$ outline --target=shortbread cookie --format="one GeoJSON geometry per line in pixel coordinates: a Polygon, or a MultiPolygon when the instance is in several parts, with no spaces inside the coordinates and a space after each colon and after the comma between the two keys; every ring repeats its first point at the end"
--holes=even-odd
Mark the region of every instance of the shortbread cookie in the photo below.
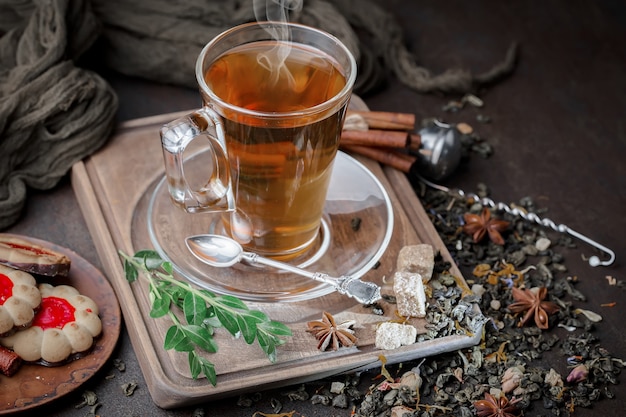
{"type": "Polygon", "coordinates": [[[36,281],[33,276],[25,272],[4,266],[0,264],[0,337],[8,335],[17,329],[27,327],[31,324],[35,314],[35,310],[40,306],[41,300],[41,296],[40,292],[36,286],[36,281]]]}
{"type": "Polygon", "coordinates": [[[92,347],[94,340],[102,331],[102,324],[98,314],[98,307],[92,299],[81,294],[73,287],[65,285],[54,286],[47,284],[39,284],[39,290],[42,296],[41,306],[29,328],[17,332],[11,336],[0,339],[0,344],[12,349],[26,362],[40,362],[44,364],[51,365],[62,363],[75,355],[86,352],[92,347]]]}
{"type": "Polygon", "coordinates": [[[58,276],[67,276],[71,266],[71,260],[65,255],[48,248],[38,245],[30,241],[14,236],[4,234],[0,234],[0,264],[1,264],[33,274],[49,276],[53,277],[58,276]]]}

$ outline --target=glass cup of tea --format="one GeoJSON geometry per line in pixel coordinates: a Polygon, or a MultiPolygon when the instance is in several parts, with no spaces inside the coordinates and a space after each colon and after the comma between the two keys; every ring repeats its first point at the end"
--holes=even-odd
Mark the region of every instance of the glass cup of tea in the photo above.
{"type": "MultiPolygon", "coordinates": [[[[271,22],[257,22],[237,26],[217,36],[204,47],[196,63],[196,75],[203,103],[201,108],[162,127],[161,135],[168,189],[174,203],[190,213],[220,212],[224,232],[236,240],[246,249],[269,257],[288,259],[306,252],[318,236],[334,160],[338,149],[344,119],[356,75],[356,62],[350,51],[335,37],[318,29],[298,24],[271,22]],[[207,139],[209,144],[206,161],[206,184],[194,187],[185,176],[183,154],[190,142],[199,137],[207,139]]],[[[199,225],[199,232],[208,225],[199,225]]]]}

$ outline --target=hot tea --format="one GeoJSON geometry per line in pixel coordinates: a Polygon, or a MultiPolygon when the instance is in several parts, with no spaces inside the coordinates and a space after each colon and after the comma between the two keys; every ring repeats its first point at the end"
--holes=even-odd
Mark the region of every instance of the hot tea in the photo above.
{"type": "Polygon", "coordinates": [[[315,48],[270,41],[263,41],[236,47],[214,61],[206,71],[204,78],[209,88],[223,101],[240,109],[231,110],[230,105],[216,108],[223,118],[223,123],[236,203],[236,211],[224,214],[226,230],[241,243],[267,255],[295,253],[307,247],[316,237],[341,132],[345,104],[313,114],[310,109],[335,97],[345,87],[346,79],[333,58],[315,48]]]}

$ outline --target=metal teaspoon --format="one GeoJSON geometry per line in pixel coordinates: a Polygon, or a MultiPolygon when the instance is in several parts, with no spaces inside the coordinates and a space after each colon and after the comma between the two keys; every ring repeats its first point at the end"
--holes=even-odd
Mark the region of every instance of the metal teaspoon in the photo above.
{"type": "Polygon", "coordinates": [[[244,262],[251,265],[258,264],[268,266],[303,276],[318,281],[326,283],[334,287],[337,292],[352,298],[363,304],[371,304],[381,298],[381,288],[374,283],[362,281],[355,277],[343,276],[337,278],[321,272],[312,272],[281,262],[266,258],[254,253],[244,251],[241,245],[234,240],[226,236],[207,234],[186,237],[186,244],[191,253],[202,262],[215,267],[229,267],[239,262],[244,262]]]}

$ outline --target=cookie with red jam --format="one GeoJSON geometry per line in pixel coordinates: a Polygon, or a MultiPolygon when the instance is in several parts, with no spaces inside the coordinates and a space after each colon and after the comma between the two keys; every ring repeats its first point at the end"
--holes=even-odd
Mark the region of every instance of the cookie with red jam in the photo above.
{"type": "Polygon", "coordinates": [[[28,273],[4,266],[0,264],[0,337],[9,335],[17,329],[24,328],[30,326],[35,316],[35,311],[40,305],[42,298],[34,277],[28,273]]]}
{"type": "Polygon", "coordinates": [[[41,305],[34,318],[30,327],[16,332],[8,337],[0,338],[0,344],[11,349],[26,362],[35,362],[47,365],[58,365],[87,353],[93,345],[94,339],[102,332],[102,325],[96,303],[88,297],[80,294],[78,290],[73,287],[66,285],[53,286],[49,284],[41,284],[37,287],[42,296],[41,305]]]}

